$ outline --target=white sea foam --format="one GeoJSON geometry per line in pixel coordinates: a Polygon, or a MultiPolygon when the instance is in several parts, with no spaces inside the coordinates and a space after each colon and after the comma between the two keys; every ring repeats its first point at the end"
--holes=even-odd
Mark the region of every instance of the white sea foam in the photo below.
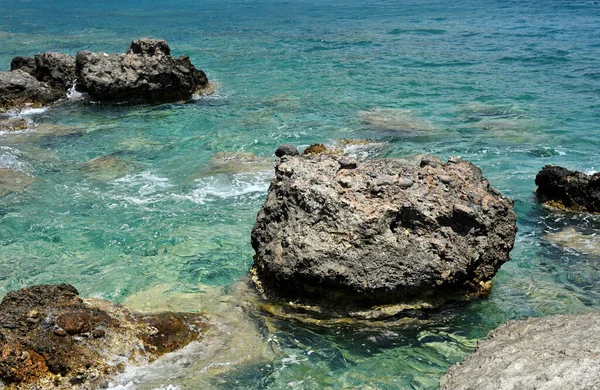
{"type": "Polygon", "coordinates": [[[31,165],[21,160],[22,154],[20,150],[10,147],[6,146],[0,146],[0,168],[9,168],[14,170],[23,171],[28,171],[31,169],[31,165]]]}
{"type": "Polygon", "coordinates": [[[43,113],[47,111],[49,107],[44,107],[40,108],[26,108],[21,110],[8,112],[9,116],[13,117],[20,118],[28,116],[38,115],[43,113]]]}
{"type": "Polygon", "coordinates": [[[76,79],[72,85],[67,92],[67,99],[71,101],[78,101],[87,100],[89,99],[89,95],[87,93],[83,93],[76,91],[75,87],[76,83],[76,79]]]}
{"type": "Polygon", "coordinates": [[[204,203],[214,201],[220,199],[235,198],[249,195],[262,196],[267,192],[272,175],[271,171],[258,171],[260,172],[241,173],[230,175],[218,175],[203,179],[197,179],[198,186],[190,195],[189,199],[197,203],[204,203]]]}

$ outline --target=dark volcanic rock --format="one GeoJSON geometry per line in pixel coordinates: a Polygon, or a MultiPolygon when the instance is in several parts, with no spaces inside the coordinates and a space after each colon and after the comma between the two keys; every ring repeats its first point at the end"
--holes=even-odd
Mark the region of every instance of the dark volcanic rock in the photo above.
{"type": "Polygon", "coordinates": [[[457,159],[438,165],[409,166],[398,160],[351,161],[348,157],[321,154],[312,157],[284,156],[277,163],[276,174],[252,232],[252,245],[255,251],[253,273],[256,284],[268,297],[305,300],[311,302],[348,302],[364,304],[395,303],[414,298],[425,299],[454,292],[462,296],[466,294],[487,294],[491,286],[491,279],[502,264],[508,260],[516,234],[516,219],[512,201],[490,187],[479,168],[468,162],[457,159]]]}
{"type": "Polygon", "coordinates": [[[87,51],[78,52],[76,58],[77,90],[81,92],[87,92],[93,100],[111,103],[159,103],[189,100],[198,91],[208,87],[208,81],[204,73],[193,66],[187,56],[176,58],[170,57],[170,49],[164,40],[141,39],[133,42],[126,54],[116,54],[94,53],[87,51]]]}
{"type": "Polygon", "coordinates": [[[46,388],[69,389],[86,389],[95,388],[107,378],[117,373],[118,368],[114,360],[138,364],[144,364],[165,353],[173,351],[199,338],[205,325],[202,316],[195,314],[167,313],[137,316],[123,308],[101,300],[82,300],[73,286],[63,284],[59,285],[40,285],[8,293],[0,304],[0,381],[5,383],[7,389],[33,389],[46,388]]]}
{"type": "Polygon", "coordinates": [[[11,71],[17,70],[21,70],[27,73],[35,76],[35,72],[36,64],[35,58],[28,57],[24,56],[17,56],[12,59],[10,66],[11,71]]]}
{"type": "Polygon", "coordinates": [[[562,167],[547,165],[537,175],[535,181],[537,188],[536,193],[540,202],[552,207],[564,209],[569,209],[575,211],[600,212],[600,173],[596,173],[592,175],[588,175],[582,172],[572,171],[562,167]]]}
{"type": "Polygon", "coordinates": [[[44,82],[52,88],[61,91],[64,95],[73,84],[76,78],[75,69],[75,59],[70,55],[52,52],[48,52],[40,54],[36,54],[35,59],[35,68],[34,75],[39,81],[44,82]]]}
{"type": "Polygon", "coordinates": [[[299,153],[296,147],[292,145],[286,144],[281,144],[283,145],[279,145],[275,152],[276,157],[281,157],[285,155],[294,156],[299,155],[299,153]]]}
{"type": "Polygon", "coordinates": [[[55,102],[65,95],[64,91],[57,90],[50,87],[45,83],[39,81],[33,76],[21,70],[17,70],[9,72],[0,72],[0,112],[27,107],[38,107],[55,102]]]}
{"type": "Polygon", "coordinates": [[[490,333],[487,338],[479,343],[476,351],[463,362],[453,366],[441,380],[440,386],[441,390],[521,390],[548,389],[574,390],[585,389],[597,389],[600,382],[600,315],[595,313],[586,315],[555,316],[508,322],[490,333]]]}

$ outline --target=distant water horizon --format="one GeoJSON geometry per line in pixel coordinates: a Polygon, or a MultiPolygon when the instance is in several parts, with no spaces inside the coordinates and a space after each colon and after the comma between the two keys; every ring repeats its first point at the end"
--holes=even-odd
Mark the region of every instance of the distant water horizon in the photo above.
{"type": "MultiPolygon", "coordinates": [[[[279,144],[288,143],[303,148],[316,142],[338,147],[346,139],[371,140],[370,144],[346,149],[348,153],[367,158],[414,158],[424,153],[465,158],[479,166],[492,185],[515,201],[519,231],[511,259],[496,275],[491,297],[442,309],[418,325],[380,327],[350,326],[322,328],[262,317],[234,337],[228,352],[210,345],[213,360],[198,370],[193,359],[210,359],[193,348],[152,369],[131,369],[111,383],[113,389],[326,389],[436,389],[443,373],[474,350],[477,341],[505,320],[600,310],[600,265],[597,254],[584,248],[596,247],[599,217],[555,214],[536,204],[534,175],[547,163],[592,173],[600,170],[600,29],[599,1],[443,1],[223,0],[161,2],[154,0],[83,2],[41,0],[0,2],[0,70],[8,70],[12,57],[53,50],[74,55],[80,50],[124,52],[132,40],[144,37],[166,39],[174,55],[187,55],[217,86],[216,94],[189,103],[154,106],[108,106],[71,101],[25,115],[32,130],[15,134],[0,134],[0,165],[34,179],[25,190],[0,197],[0,297],[15,289],[41,283],[71,283],[86,297],[99,297],[127,305],[144,296],[154,296],[156,305],[189,297],[231,296],[231,286],[246,275],[253,261],[249,235],[272,178],[273,152],[279,144]],[[586,243],[572,250],[555,244],[548,236],[572,227],[586,243]],[[251,355],[257,345],[269,347],[269,354],[251,355]],[[235,348],[251,357],[236,361],[235,348]]],[[[222,314],[231,324],[235,315],[222,314]]]]}

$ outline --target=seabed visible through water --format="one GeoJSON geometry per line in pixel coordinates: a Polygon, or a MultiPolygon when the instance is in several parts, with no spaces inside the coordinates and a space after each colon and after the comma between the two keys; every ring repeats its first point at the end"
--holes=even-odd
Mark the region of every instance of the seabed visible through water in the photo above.
{"type": "Polygon", "coordinates": [[[217,86],[216,93],[187,104],[111,107],[72,101],[22,115],[29,129],[0,133],[0,294],[34,284],[64,282],[75,285],[83,297],[100,297],[143,311],[170,309],[206,311],[217,325],[212,343],[191,345],[152,366],[129,370],[114,380],[112,389],[326,389],[435,389],[448,367],[466,357],[487,332],[509,319],[600,310],[599,217],[554,212],[538,206],[533,195],[535,174],[547,163],[588,172],[600,170],[600,72],[599,2],[558,0],[503,3],[497,0],[445,2],[417,0],[405,1],[226,1],[126,2],[113,0],[81,4],[60,0],[33,2],[4,2],[0,16],[0,69],[8,70],[11,57],[52,50],[72,54],[79,50],[123,52],[132,40],[144,36],[167,39],[175,55],[186,54],[217,86]],[[273,151],[282,142],[304,147],[316,142],[346,148],[346,152],[368,158],[412,158],[425,153],[466,158],[479,166],[494,187],[515,200],[519,230],[512,258],[495,277],[491,297],[441,309],[421,322],[375,326],[348,324],[321,326],[267,315],[253,308],[250,292],[240,292],[237,282],[247,274],[253,259],[249,235],[272,178],[273,151]],[[347,139],[372,140],[346,144],[347,139]]]}

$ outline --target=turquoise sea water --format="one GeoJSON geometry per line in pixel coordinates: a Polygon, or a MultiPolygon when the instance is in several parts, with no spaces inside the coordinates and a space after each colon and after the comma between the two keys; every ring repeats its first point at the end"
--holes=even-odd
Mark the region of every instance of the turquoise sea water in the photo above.
{"type": "MultiPolygon", "coordinates": [[[[12,56],[53,50],[74,54],[79,50],[124,52],[132,39],[147,36],[167,39],[175,55],[185,54],[218,85],[218,94],[189,103],[146,107],[110,107],[70,101],[29,117],[37,128],[21,134],[0,134],[0,168],[11,168],[36,178],[26,190],[0,197],[0,294],[36,283],[68,282],[76,286],[84,297],[96,296],[121,303],[156,286],[169,286],[169,291],[198,294],[205,286],[226,287],[246,274],[253,259],[249,235],[271,178],[270,160],[278,143],[290,143],[303,147],[319,141],[331,145],[344,138],[371,139],[385,144],[361,151],[372,157],[403,157],[432,152],[446,158],[457,154],[478,164],[493,185],[515,200],[519,231],[512,259],[498,272],[491,298],[441,310],[428,324],[399,327],[314,327],[272,319],[264,341],[278,344],[272,358],[236,365],[201,382],[213,388],[382,389],[433,389],[448,368],[471,353],[477,340],[506,319],[600,310],[600,265],[598,256],[552,245],[545,235],[571,226],[588,235],[588,245],[595,246],[600,220],[591,217],[552,214],[536,204],[533,194],[535,173],[544,165],[553,164],[586,171],[600,170],[600,3],[596,1],[425,1],[244,0],[206,1],[0,1],[0,69],[8,69],[12,56]],[[233,151],[256,155],[252,164],[218,164],[233,151]],[[101,156],[111,156],[103,167],[91,167],[85,162],[101,156]],[[48,135],[49,127],[62,135],[48,135]]],[[[150,388],[197,388],[185,378],[169,376],[165,367],[164,380],[154,378],[150,388]]],[[[133,375],[114,385],[144,388],[144,379],[133,375]]],[[[202,378],[202,372],[186,372],[184,376],[202,378]]]]}

